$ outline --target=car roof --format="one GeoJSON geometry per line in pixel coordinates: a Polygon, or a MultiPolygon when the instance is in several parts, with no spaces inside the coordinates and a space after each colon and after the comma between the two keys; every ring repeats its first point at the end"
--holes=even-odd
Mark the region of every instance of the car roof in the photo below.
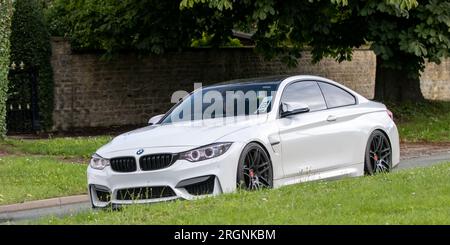
{"type": "Polygon", "coordinates": [[[216,87],[231,85],[238,85],[236,86],[243,85],[253,84],[272,85],[276,85],[277,87],[282,86],[282,83],[285,82],[285,84],[298,80],[310,80],[330,83],[343,89],[357,97],[358,101],[366,101],[368,100],[356,92],[342,84],[323,77],[312,75],[277,75],[273,76],[269,76],[250,78],[240,79],[236,79],[222,82],[202,87],[210,89],[216,87]]]}
{"type": "Polygon", "coordinates": [[[210,85],[204,87],[214,87],[224,85],[236,85],[257,84],[274,84],[279,85],[282,81],[291,76],[287,75],[274,75],[276,76],[272,76],[258,77],[252,78],[236,79],[222,82],[210,85]]]}

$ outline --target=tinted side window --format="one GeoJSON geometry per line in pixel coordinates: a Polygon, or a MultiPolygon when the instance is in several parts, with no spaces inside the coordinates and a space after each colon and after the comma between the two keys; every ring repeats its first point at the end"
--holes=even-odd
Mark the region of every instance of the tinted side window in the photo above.
{"type": "Polygon", "coordinates": [[[293,102],[302,103],[308,105],[310,111],[315,111],[319,110],[326,109],[326,104],[319,87],[316,82],[310,82],[306,81],[304,82],[297,82],[289,85],[284,91],[281,100],[283,102],[293,102]]]}
{"type": "Polygon", "coordinates": [[[336,86],[326,83],[322,82],[318,82],[319,85],[325,98],[328,108],[332,108],[349,105],[353,105],[357,103],[355,97],[348,92],[336,86]]]}

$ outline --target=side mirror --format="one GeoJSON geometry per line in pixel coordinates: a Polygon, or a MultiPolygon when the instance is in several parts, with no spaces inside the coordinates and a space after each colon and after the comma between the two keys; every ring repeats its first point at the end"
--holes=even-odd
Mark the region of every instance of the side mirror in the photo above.
{"type": "Polygon", "coordinates": [[[148,122],[149,125],[153,125],[156,124],[163,118],[164,114],[159,114],[161,115],[157,115],[150,118],[148,122]]]}
{"type": "Polygon", "coordinates": [[[310,111],[308,105],[302,103],[290,102],[282,102],[281,105],[280,112],[281,110],[281,116],[282,118],[285,117],[292,115],[308,112],[310,111]]]}

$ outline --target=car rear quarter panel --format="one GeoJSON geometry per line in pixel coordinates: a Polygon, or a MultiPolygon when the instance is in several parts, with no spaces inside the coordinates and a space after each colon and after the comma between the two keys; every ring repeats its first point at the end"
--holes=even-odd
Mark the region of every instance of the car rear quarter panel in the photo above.
{"type": "Polygon", "coordinates": [[[365,113],[355,120],[355,127],[361,128],[364,133],[364,144],[361,144],[361,148],[359,152],[361,152],[360,159],[364,163],[364,157],[365,149],[367,145],[369,138],[372,132],[379,130],[383,132],[388,136],[392,149],[392,162],[394,167],[399,163],[400,159],[400,155],[399,136],[397,128],[393,120],[387,114],[385,106],[381,104],[375,106],[372,104],[379,104],[374,102],[370,102],[365,105],[361,105],[361,109],[365,111],[365,113]]]}

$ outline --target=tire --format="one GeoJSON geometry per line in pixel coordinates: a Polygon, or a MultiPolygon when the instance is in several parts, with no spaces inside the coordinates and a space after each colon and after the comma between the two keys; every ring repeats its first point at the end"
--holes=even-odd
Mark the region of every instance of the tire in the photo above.
{"type": "Polygon", "coordinates": [[[365,154],[365,159],[364,170],[366,175],[372,175],[385,172],[389,172],[392,168],[392,148],[389,140],[387,136],[383,132],[379,130],[375,130],[370,136],[367,143],[365,154]]]}
{"type": "Polygon", "coordinates": [[[241,189],[250,190],[254,190],[266,188],[273,188],[273,169],[271,160],[269,155],[263,147],[257,143],[249,143],[243,150],[239,159],[238,167],[237,172],[237,187],[241,189]]]}

